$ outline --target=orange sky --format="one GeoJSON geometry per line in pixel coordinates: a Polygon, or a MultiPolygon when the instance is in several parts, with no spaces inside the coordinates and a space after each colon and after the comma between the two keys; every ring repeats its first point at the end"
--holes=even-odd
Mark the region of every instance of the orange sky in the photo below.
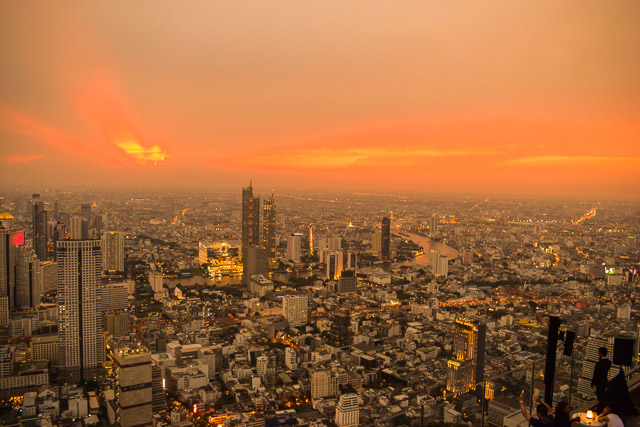
{"type": "Polygon", "coordinates": [[[0,177],[4,186],[42,187],[71,185],[238,188],[252,178],[260,191],[296,189],[363,191],[486,193],[621,198],[640,198],[640,25],[640,2],[634,0],[613,2],[552,0],[515,2],[493,1],[320,1],[177,2],[162,0],[91,2],[25,2],[0,2],[0,177]]]}

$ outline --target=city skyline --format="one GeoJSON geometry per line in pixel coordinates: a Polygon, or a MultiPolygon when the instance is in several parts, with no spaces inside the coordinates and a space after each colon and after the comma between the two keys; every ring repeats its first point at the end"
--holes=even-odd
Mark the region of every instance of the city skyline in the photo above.
{"type": "Polygon", "coordinates": [[[619,2],[615,6],[564,2],[505,5],[495,1],[480,5],[410,3],[401,9],[384,3],[330,2],[311,6],[282,1],[277,7],[196,3],[191,9],[169,4],[125,3],[28,7],[28,2],[2,4],[3,15],[12,17],[1,28],[0,53],[9,60],[1,73],[0,133],[2,176],[6,187],[42,186],[44,175],[51,186],[77,185],[79,175],[84,185],[153,188],[236,188],[252,178],[265,189],[400,192],[428,192],[623,198],[636,198],[640,177],[638,144],[640,108],[640,68],[633,54],[640,41],[640,31],[632,18],[640,13],[637,2],[619,2]]]}

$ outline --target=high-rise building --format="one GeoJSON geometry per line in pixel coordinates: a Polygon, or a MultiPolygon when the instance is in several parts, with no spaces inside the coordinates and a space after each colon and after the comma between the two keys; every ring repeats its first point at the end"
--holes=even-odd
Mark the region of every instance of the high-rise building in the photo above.
{"type": "Polygon", "coordinates": [[[286,255],[287,259],[297,263],[301,262],[301,236],[297,235],[287,236],[287,250],[286,255]]]}
{"type": "Polygon", "coordinates": [[[343,270],[343,266],[344,258],[342,252],[330,252],[327,257],[326,262],[327,280],[334,280],[338,279],[341,275],[343,270]]]}
{"type": "Polygon", "coordinates": [[[101,238],[102,240],[103,266],[104,271],[111,272],[124,272],[124,234],[121,232],[110,231],[103,234],[101,238]]]}
{"type": "Polygon", "coordinates": [[[254,196],[251,182],[249,187],[243,188],[242,193],[242,244],[243,248],[253,245],[259,246],[260,242],[259,238],[260,224],[260,199],[258,196],[254,196]]]}
{"type": "Polygon", "coordinates": [[[357,253],[353,252],[348,252],[345,254],[346,262],[346,269],[355,270],[357,269],[357,253]]]}
{"type": "Polygon", "coordinates": [[[32,216],[33,236],[32,234],[33,242],[32,246],[39,260],[43,261],[47,261],[47,212],[44,208],[44,202],[39,200],[39,195],[34,195],[34,199],[32,216]]]}
{"type": "Polygon", "coordinates": [[[448,362],[447,391],[451,393],[463,393],[473,389],[475,385],[484,381],[484,360],[486,336],[486,325],[485,323],[464,318],[458,318],[455,322],[455,330],[454,347],[453,351],[455,359],[448,362]]]}
{"type": "Polygon", "coordinates": [[[372,247],[372,253],[375,255],[381,255],[382,235],[382,234],[381,230],[377,230],[373,233],[371,241],[372,247]]]}
{"type": "Polygon", "coordinates": [[[163,384],[162,369],[158,366],[152,366],[152,408],[153,414],[161,413],[167,410],[166,396],[163,384]]]}
{"type": "Polygon", "coordinates": [[[307,296],[301,295],[286,295],[283,299],[283,305],[282,307],[283,315],[287,320],[291,326],[301,326],[307,323],[308,319],[308,300],[307,296]]]}
{"type": "Polygon", "coordinates": [[[242,188],[242,222],[241,227],[242,237],[243,281],[246,285],[251,275],[247,268],[247,255],[250,247],[260,247],[260,238],[259,234],[260,228],[260,197],[254,196],[251,181],[249,187],[242,188]]]}
{"type": "Polygon", "coordinates": [[[263,355],[257,358],[256,363],[256,372],[258,376],[264,379],[267,373],[267,369],[269,364],[269,359],[267,356],[263,355]]]}
{"type": "Polygon", "coordinates": [[[76,382],[95,379],[97,375],[97,370],[103,359],[101,318],[99,314],[98,299],[98,289],[101,283],[102,262],[101,245],[100,240],[57,241],[58,287],[58,327],[60,355],[59,359],[60,367],[64,371],[69,382],[76,382]]]}
{"type": "Polygon", "coordinates": [[[351,329],[351,315],[347,313],[336,312],[332,317],[332,323],[327,338],[327,343],[334,347],[343,347],[351,345],[352,337],[353,333],[351,329]]]}
{"type": "Polygon", "coordinates": [[[73,216],[70,220],[70,238],[74,240],[88,239],[88,228],[86,219],[81,216],[73,216]]]}
{"type": "Polygon", "coordinates": [[[437,228],[438,220],[437,216],[434,214],[433,214],[431,219],[430,230],[430,236],[435,236],[437,232],[437,228]]]}
{"type": "Polygon", "coordinates": [[[19,308],[34,308],[40,303],[42,294],[42,270],[41,263],[32,249],[24,245],[15,247],[16,254],[15,259],[15,298],[14,307],[19,308]]]}
{"type": "Polygon", "coordinates": [[[17,260],[17,247],[24,246],[25,236],[25,232],[15,227],[13,223],[14,217],[8,213],[0,213],[0,296],[6,296],[9,310],[13,309],[15,305],[16,266],[17,260]]]}
{"type": "Polygon", "coordinates": [[[262,245],[263,249],[265,250],[270,264],[274,263],[276,256],[276,208],[273,195],[272,193],[271,197],[263,202],[263,222],[262,245]]]}
{"type": "Polygon", "coordinates": [[[384,260],[390,260],[390,249],[391,233],[390,229],[391,221],[388,217],[383,217],[381,225],[381,258],[384,260]]]}
{"type": "Polygon", "coordinates": [[[432,272],[434,276],[439,277],[447,277],[448,273],[448,257],[439,251],[434,251],[432,257],[432,272]]]}
{"type": "Polygon", "coordinates": [[[116,381],[115,385],[116,425],[122,427],[149,426],[153,425],[153,406],[151,352],[142,345],[134,347],[128,347],[117,349],[113,354],[114,368],[116,381]]]}
{"type": "Polygon", "coordinates": [[[336,427],[355,427],[359,425],[359,407],[357,394],[353,393],[347,393],[340,395],[339,401],[336,407],[335,420],[336,427]]]}
{"type": "MultiPolygon", "coordinates": [[[[591,387],[591,381],[593,377],[594,369],[596,364],[599,359],[598,350],[601,346],[607,348],[608,352],[608,358],[612,361],[613,355],[614,336],[605,337],[592,335],[588,339],[585,351],[585,357],[583,361],[581,374],[578,380],[578,392],[588,399],[592,399],[596,397],[595,393],[595,389],[591,387]]],[[[612,366],[609,370],[609,380],[618,373],[620,369],[617,369],[612,366]]]]}

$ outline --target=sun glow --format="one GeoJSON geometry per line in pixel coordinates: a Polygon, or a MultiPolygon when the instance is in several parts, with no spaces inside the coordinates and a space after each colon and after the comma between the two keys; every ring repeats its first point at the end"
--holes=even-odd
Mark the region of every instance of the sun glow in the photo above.
{"type": "Polygon", "coordinates": [[[150,147],[145,147],[135,140],[129,140],[125,141],[120,141],[115,143],[115,145],[122,149],[126,153],[140,166],[158,165],[158,163],[163,161],[170,156],[167,152],[162,149],[157,145],[154,145],[150,147]]]}

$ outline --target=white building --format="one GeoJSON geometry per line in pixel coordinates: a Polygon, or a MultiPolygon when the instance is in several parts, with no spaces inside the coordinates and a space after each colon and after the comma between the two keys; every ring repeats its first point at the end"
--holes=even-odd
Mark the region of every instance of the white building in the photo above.
{"type": "Polygon", "coordinates": [[[308,320],[308,300],[307,296],[301,295],[286,295],[283,299],[283,305],[282,307],[283,315],[288,322],[290,326],[300,326],[306,324],[308,320]]]}
{"type": "Polygon", "coordinates": [[[162,273],[155,271],[149,271],[149,279],[150,285],[153,291],[156,292],[161,292],[163,288],[163,279],[164,275],[162,273]]]}
{"type": "Polygon", "coordinates": [[[111,231],[109,232],[105,232],[102,236],[103,266],[103,270],[109,272],[124,271],[124,234],[121,232],[111,231]]]}
{"type": "Polygon", "coordinates": [[[350,427],[359,425],[359,410],[357,393],[347,393],[341,395],[338,403],[336,407],[335,420],[335,424],[340,427],[350,427]]]}
{"type": "Polygon", "coordinates": [[[58,309],[59,361],[60,367],[65,371],[70,382],[95,379],[97,374],[97,369],[103,360],[103,348],[101,328],[101,321],[98,309],[98,288],[101,282],[102,265],[101,242],[97,240],[74,241],[66,240],[57,242],[58,286],[58,309]]]}
{"type": "Polygon", "coordinates": [[[256,371],[258,376],[262,378],[266,377],[269,359],[267,356],[262,355],[257,358],[256,363],[256,371]]]}
{"type": "Polygon", "coordinates": [[[437,277],[447,277],[448,273],[448,257],[442,253],[438,251],[434,251],[432,258],[432,273],[437,277]]]}
{"type": "Polygon", "coordinates": [[[286,347],[285,350],[285,366],[290,369],[292,370],[296,370],[297,368],[297,356],[295,348],[291,347],[286,347]]]}
{"type": "Polygon", "coordinates": [[[287,260],[290,260],[296,263],[301,262],[301,236],[297,235],[287,236],[287,245],[286,256],[287,260]]]}
{"type": "Polygon", "coordinates": [[[382,234],[381,230],[378,230],[373,233],[371,242],[372,244],[372,253],[375,255],[379,255],[381,254],[382,234]]]}

